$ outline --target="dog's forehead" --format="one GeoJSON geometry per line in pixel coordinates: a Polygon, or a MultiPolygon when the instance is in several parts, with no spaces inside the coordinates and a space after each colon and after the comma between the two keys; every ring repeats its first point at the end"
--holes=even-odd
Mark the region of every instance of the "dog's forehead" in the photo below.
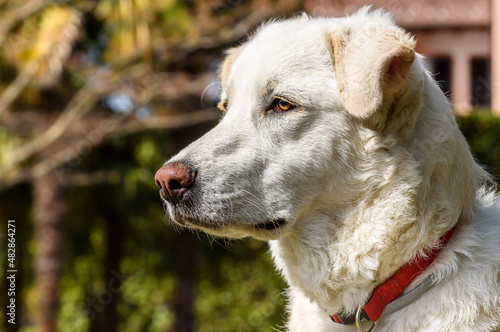
{"type": "Polygon", "coordinates": [[[294,77],[302,80],[304,71],[310,74],[325,75],[331,68],[331,57],[325,37],[325,27],[320,20],[288,20],[268,24],[258,31],[245,46],[243,50],[234,63],[228,79],[228,86],[235,85],[237,80],[237,86],[247,83],[252,86],[245,87],[247,94],[253,88],[262,89],[269,85],[269,81],[293,81],[294,77]]]}

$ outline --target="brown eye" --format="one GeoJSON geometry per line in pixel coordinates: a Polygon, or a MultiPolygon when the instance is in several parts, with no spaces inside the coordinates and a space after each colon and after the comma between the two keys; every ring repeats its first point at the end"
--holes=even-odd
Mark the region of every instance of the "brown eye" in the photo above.
{"type": "Polygon", "coordinates": [[[273,101],[273,110],[277,112],[282,113],[292,110],[295,106],[285,100],[277,98],[273,101]]]}

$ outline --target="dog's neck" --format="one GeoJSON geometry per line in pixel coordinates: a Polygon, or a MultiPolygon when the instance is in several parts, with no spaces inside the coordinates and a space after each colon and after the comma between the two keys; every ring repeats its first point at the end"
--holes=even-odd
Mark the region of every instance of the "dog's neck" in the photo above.
{"type": "MultiPolygon", "coordinates": [[[[300,226],[298,233],[300,237],[292,234],[271,242],[271,247],[276,264],[292,287],[300,290],[310,301],[315,302],[328,315],[339,312],[351,313],[366,303],[372,294],[374,289],[392,275],[403,265],[409,261],[402,258],[406,249],[393,240],[396,236],[386,231],[382,234],[357,234],[348,227],[335,225],[338,221],[332,221],[331,216],[325,215],[314,215],[300,226]],[[335,243],[335,239],[339,237],[348,237],[349,233],[360,240],[351,240],[344,243],[335,243]],[[392,238],[386,244],[382,243],[377,247],[375,240],[378,236],[392,238]],[[316,230],[320,228],[324,230],[320,233],[316,230]],[[388,250],[392,245],[396,250],[388,250]],[[396,268],[390,269],[391,264],[396,268]],[[387,263],[390,258],[392,263],[387,263]]],[[[410,288],[419,284],[429,276],[436,272],[436,268],[429,268],[412,284],[410,288]]],[[[443,278],[447,273],[437,272],[443,278]]],[[[402,242],[411,243],[408,238],[402,242]]],[[[409,237],[404,234],[400,237],[409,237]]],[[[427,247],[432,248],[434,244],[427,247]]]]}
{"type": "MultiPolygon", "coordinates": [[[[353,312],[367,301],[375,287],[391,276],[403,265],[438,243],[440,237],[460,219],[468,221],[475,194],[476,184],[473,161],[465,141],[459,132],[451,114],[431,112],[439,107],[450,107],[445,100],[441,105],[423,105],[419,103],[398,110],[402,112],[414,112],[415,123],[410,123],[412,129],[399,128],[400,135],[407,135],[406,139],[397,145],[398,140],[367,130],[372,139],[371,150],[365,150],[365,163],[357,166],[364,170],[344,190],[350,198],[357,197],[349,204],[333,204],[329,210],[309,211],[293,225],[294,229],[281,239],[270,242],[277,266],[292,286],[301,290],[306,297],[315,302],[328,314],[342,311],[353,312]],[[428,137],[430,145],[417,144],[423,137],[428,137]],[[392,144],[391,149],[384,149],[388,144],[392,144]],[[470,160],[468,166],[464,160],[470,160]]],[[[436,85],[422,89],[423,84],[434,84],[426,77],[420,77],[420,81],[406,86],[406,94],[417,93],[439,89],[436,85]]],[[[391,114],[391,122],[386,126],[396,126],[399,114],[391,114]]],[[[424,101],[428,96],[422,95],[424,101]]]]}
{"type": "Polygon", "coordinates": [[[369,300],[363,306],[359,308],[356,314],[335,313],[330,317],[337,323],[348,325],[358,323],[362,317],[377,322],[383,314],[388,315],[397,311],[410,304],[427,291],[434,285],[430,277],[417,286],[410,288],[410,286],[421,274],[425,272],[436,259],[447,244],[455,231],[456,225],[440,238],[439,246],[427,252],[425,256],[420,256],[407,263],[402,267],[391,277],[375,288],[369,300]]]}

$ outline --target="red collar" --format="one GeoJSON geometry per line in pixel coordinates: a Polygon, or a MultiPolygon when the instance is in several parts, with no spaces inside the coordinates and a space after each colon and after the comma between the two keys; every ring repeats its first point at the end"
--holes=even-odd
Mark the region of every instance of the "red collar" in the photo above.
{"type": "MultiPolygon", "coordinates": [[[[361,316],[375,323],[381,317],[382,313],[388,304],[402,295],[405,290],[421,273],[429,267],[449,241],[456,227],[454,227],[441,237],[438,246],[427,252],[425,256],[420,256],[407,263],[391,277],[383,283],[375,288],[371,297],[361,310],[361,316]]],[[[330,316],[334,322],[346,325],[355,323],[355,315],[346,316],[339,314],[335,314],[330,316]]]]}

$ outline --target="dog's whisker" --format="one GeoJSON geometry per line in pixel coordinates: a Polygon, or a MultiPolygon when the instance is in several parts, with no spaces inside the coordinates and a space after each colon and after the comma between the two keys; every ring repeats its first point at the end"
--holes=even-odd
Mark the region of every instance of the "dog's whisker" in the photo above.
{"type": "Polygon", "coordinates": [[[250,200],[249,198],[246,198],[245,202],[248,203],[249,203],[256,208],[261,212],[265,213],[264,214],[268,211],[267,210],[264,204],[261,203],[261,199],[251,192],[247,190],[243,189],[242,192],[245,194],[250,196],[254,198],[254,200],[250,200]]]}

